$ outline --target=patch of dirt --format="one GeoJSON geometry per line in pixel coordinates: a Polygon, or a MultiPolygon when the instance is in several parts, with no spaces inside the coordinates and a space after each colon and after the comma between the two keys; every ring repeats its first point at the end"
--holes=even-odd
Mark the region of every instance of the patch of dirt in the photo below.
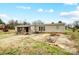
{"type": "Polygon", "coordinates": [[[75,43],[67,38],[65,35],[60,35],[56,42],[57,45],[66,50],[74,54],[76,54],[77,53],[77,49],[75,47],[75,43]]]}
{"type": "Polygon", "coordinates": [[[62,48],[71,53],[76,54],[78,50],[75,48],[75,43],[73,41],[69,40],[67,36],[63,34],[58,35],[60,36],[49,36],[48,41],[49,39],[49,43],[51,40],[51,43],[53,43],[53,44],[62,48]],[[54,42],[52,42],[53,40],[54,42]]]}

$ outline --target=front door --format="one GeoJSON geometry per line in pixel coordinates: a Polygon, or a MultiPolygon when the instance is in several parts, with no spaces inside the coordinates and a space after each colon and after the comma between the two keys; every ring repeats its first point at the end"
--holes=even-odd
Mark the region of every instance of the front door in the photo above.
{"type": "Polygon", "coordinates": [[[29,27],[25,27],[26,32],[29,32],[29,27]]]}

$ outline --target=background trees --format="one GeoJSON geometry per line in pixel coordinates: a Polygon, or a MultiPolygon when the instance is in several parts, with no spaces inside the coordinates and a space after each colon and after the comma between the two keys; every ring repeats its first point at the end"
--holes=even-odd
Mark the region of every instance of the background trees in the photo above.
{"type": "Polygon", "coordinates": [[[9,29],[15,29],[15,26],[20,25],[29,25],[30,23],[25,21],[21,22],[17,21],[19,20],[13,20],[13,19],[9,21],[8,22],[9,29]]]}
{"type": "Polygon", "coordinates": [[[51,24],[54,24],[54,22],[51,22],[51,24]]]}
{"type": "Polygon", "coordinates": [[[0,19],[0,24],[4,24],[5,23],[1,20],[3,19],[0,19]]]}
{"type": "MultiPolygon", "coordinates": [[[[15,29],[15,26],[20,25],[30,25],[30,23],[25,20],[22,22],[21,22],[17,20],[11,19],[13,20],[8,21],[8,23],[7,24],[2,21],[2,19],[0,19],[0,24],[8,25],[9,29],[15,29]]],[[[65,29],[72,29],[74,31],[77,29],[79,29],[79,20],[77,21],[75,21],[71,24],[67,24],[65,25],[65,29]]],[[[37,21],[33,21],[32,24],[33,25],[35,26],[35,32],[36,30],[36,25],[40,25],[45,24],[40,20],[35,20],[37,21]]],[[[62,21],[58,21],[58,23],[64,23],[62,21]]],[[[51,24],[54,24],[54,22],[51,22],[51,24]]]]}
{"type": "Polygon", "coordinates": [[[58,23],[64,23],[62,21],[58,21],[58,23]]]}
{"type": "Polygon", "coordinates": [[[69,24],[66,25],[66,28],[71,29],[72,29],[73,33],[74,32],[79,29],[79,21],[74,21],[73,23],[69,24]]]}
{"type": "Polygon", "coordinates": [[[17,22],[13,20],[10,20],[8,23],[9,29],[14,29],[16,24],[17,24],[17,22]]]}
{"type": "Polygon", "coordinates": [[[30,23],[25,21],[21,24],[26,25],[30,25],[30,23]]]}
{"type": "Polygon", "coordinates": [[[73,23],[73,27],[76,27],[74,28],[79,29],[79,21],[74,21],[73,23]]]}
{"type": "Polygon", "coordinates": [[[31,23],[34,25],[39,25],[44,24],[41,20],[38,20],[31,23]]]}

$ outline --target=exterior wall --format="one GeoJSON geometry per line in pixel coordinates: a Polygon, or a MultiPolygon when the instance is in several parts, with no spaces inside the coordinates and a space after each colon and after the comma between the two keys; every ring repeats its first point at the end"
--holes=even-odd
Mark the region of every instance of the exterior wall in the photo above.
{"type": "Polygon", "coordinates": [[[39,32],[41,32],[39,30],[39,26],[36,26],[36,31],[39,32]]]}
{"type": "MultiPolygon", "coordinates": [[[[37,26],[31,25],[33,26],[20,26],[21,28],[28,27],[29,27],[29,29],[28,33],[31,33],[29,34],[36,32],[34,31],[39,32],[46,32],[44,33],[49,32],[64,32],[65,28],[65,26],[63,25],[40,25],[42,26],[38,25],[37,26]],[[45,27],[45,31],[39,31],[39,27],[45,27]]],[[[15,30],[17,34],[18,32],[18,27],[15,27],[15,30]]],[[[23,31],[24,31],[24,30],[23,29],[23,31]]]]}
{"type": "Polygon", "coordinates": [[[31,33],[35,32],[34,26],[31,26],[31,33]]]}
{"type": "Polygon", "coordinates": [[[65,27],[63,26],[45,26],[45,32],[64,32],[65,27]]]}
{"type": "Polygon", "coordinates": [[[39,30],[39,26],[31,26],[31,31],[33,32],[37,31],[35,32],[41,32],[39,30]]]}
{"type": "Polygon", "coordinates": [[[17,32],[17,27],[15,27],[15,32],[17,32]]]}
{"type": "MultiPolygon", "coordinates": [[[[63,25],[58,25],[60,26],[45,26],[45,31],[41,31],[44,32],[64,32],[65,28],[63,25]]],[[[35,27],[33,25],[31,28],[32,32],[35,32],[35,27]]],[[[39,26],[36,26],[36,31],[38,32],[42,32],[40,31],[39,30],[39,26]]]]}

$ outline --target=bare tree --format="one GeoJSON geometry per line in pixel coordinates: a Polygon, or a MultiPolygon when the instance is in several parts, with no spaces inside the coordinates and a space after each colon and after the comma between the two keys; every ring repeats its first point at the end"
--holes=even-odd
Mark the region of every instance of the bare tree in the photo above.
{"type": "Polygon", "coordinates": [[[77,29],[79,29],[79,21],[74,21],[73,24],[73,26],[77,29]]]}
{"type": "Polygon", "coordinates": [[[9,21],[8,24],[8,25],[10,29],[14,29],[16,25],[18,25],[19,24],[17,20],[13,20],[13,19],[9,21]]]}
{"type": "Polygon", "coordinates": [[[15,23],[15,26],[19,24],[17,20],[13,22],[15,23]]]}

